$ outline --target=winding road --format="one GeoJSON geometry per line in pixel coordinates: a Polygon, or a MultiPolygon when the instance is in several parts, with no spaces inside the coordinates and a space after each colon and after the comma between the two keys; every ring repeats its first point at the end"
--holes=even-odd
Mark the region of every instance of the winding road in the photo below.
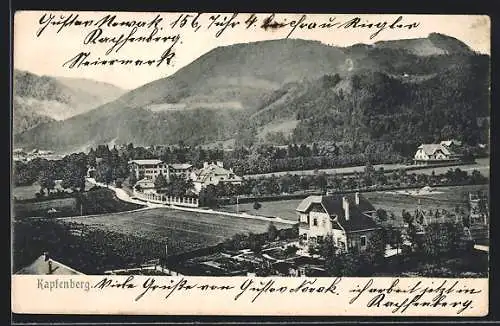
{"type": "Polygon", "coordinates": [[[216,215],[220,216],[222,215],[226,216],[230,216],[238,218],[256,219],[258,220],[273,221],[285,224],[293,225],[297,222],[289,220],[280,218],[272,218],[272,219],[262,216],[246,214],[246,213],[241,214],[231,213],[208,209],[192,208],[167,205],[152,203],[136,199],[130,196],[125,190],[108,185],[108,186],[100,182],[98,182],[93,178],[87,178],[88,182],[98,186],[105,187],[109,189],[114,191],[117,197],[121,200],[127,202],[147,206],[142,209],[165,208],[187,211],[216,215]]]}

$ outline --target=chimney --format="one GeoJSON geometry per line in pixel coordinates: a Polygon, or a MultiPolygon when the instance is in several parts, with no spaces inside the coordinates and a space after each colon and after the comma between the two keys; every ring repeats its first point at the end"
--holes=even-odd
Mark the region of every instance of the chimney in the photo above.
{"type": "Polygon", "coordinates": [[[348,220],[349,220],[349,203],[347,198],[346,197],[342,197],[342,206],[344,210],[345,214],[345,219],[348,220]]]}
{"type": "Polygon", "coordinates": [[[52,260],[51,262],[49,254],[46,250],[43,254],[44,256],[44,261],[47,262],[48,266],[48,273],[46,274],[52,274],[53,271],[52,266],[52,260]]]}
{"type": "Polygon", "coordinates": [[[360,201],[359,200],[359,192],[356,192],[355,195],[355,204],[358,205],[359,205],[360,201]]]}
{"type": "Polygon", "coordinates": [[[203,167],[203,168],[207,168],[209,165],[209,163],[208,162],[204,162],[203,167]]]}
{"type": "Polygon", "coordinates": [[[52,262],[50,259],[48,262],[48,273],[50,276],[53,272],[52,266],[52,262]]]}
{"type": "Polygon", "coordinates": [[[217,167],[218,166],[222,168],[223,168],[223,162],[221,161],[217,161],[216,165],[217,163],[217,167]]]}

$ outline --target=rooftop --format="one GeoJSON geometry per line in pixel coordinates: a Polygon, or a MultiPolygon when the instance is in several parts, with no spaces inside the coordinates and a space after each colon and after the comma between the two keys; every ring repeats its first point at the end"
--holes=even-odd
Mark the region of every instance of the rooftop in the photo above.
{"type": "Polygon", "coordinates": [[[210,165],[208,166],[203,168],[199,170],[196,174],[196,180],[199,181],[204,181],[210,176],[225,176],[230,175],[232,176],[225,180],[241,181],[241,178],[232,172],[232,171],[216,165],[210,165]]]}
{"type": "Polygon", "coordinates": [[[19,270],[16,274],[31,275],[84,275],[84,274],[73,269],[61,263],[50,258],[46,260],[45,255],[42,255],[36,259],[32,264],[19,270]],[[51,272],[49,272],[49,261],[52,265],[51,272]]]}
{"type": "Polygon", "coordinates": [[[186,163],[177,164],[179,163],[174,163],[169,165],[174,169],[179,170],[183,170],[188,169],[192,167],[192,164],[186,163]]]}
{"type": "Polygon", "coordinates": [[[418,147],[418,148],[423,150],[427,155],[433,155],[437,150],[441,150],[445,155],[451,155],[451,152],[444,146],[440,144],[423,144],[418,147]]]}
{"type": "Polygon", "coordinates": [[[347,232],[377,228],[378,226],[376,222],[371,217],[367,215],[367,212],[371,212],[375,211],[374,206],[365,198],[361,195],[359,195],[359,205],[356,205],[355,198],[355,194],[351,194],[347,195],[317,196],[309,196],[300,203],[296,210],[299,212],[307,213],[313,204],[320,204],[327,213],[332,217],[336,216],[338,222],[347,232]],[[349,201],[349,219],[345,220],[345,214],[343,206],[343,196],[349,201]]]}
{"type": "Polygon", "coordinates": [[[164,162],[158,159],[140,159],[138,160],[133,160],[129,161],[129,165],[130,163],[134,163],[138,165],[155,165],[163,163],[164,162]]]}

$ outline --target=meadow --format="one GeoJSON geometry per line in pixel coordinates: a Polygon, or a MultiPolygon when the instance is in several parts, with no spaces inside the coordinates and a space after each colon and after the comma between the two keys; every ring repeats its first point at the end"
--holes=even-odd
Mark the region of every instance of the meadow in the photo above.
{"type": "MultiPolygon", "coordinates": [[[[22,186],[12,187],[12,196],[19,200],[24,200],[36,198],[36,193],[40,191],[40,186],[37,181],[31,185],[26,186],[22,186]]],[[[64,189],[62,188],[60,180],[57,180],[55,190],[58,190],[63,191],[64,189]]],[[[86,190],[87,191],[94,186],[93,184],[86,181],[85,191],[86,190]]]]}
{"type": "MultiPolygon", "coordinates": [[[[430,175],[434,171],[435,174],[439,174],[446,173],[450,168],[453,169],[459,168],[463,171],[466,171],[470,173],[474,170],[477,170],[487,177],[489,175],[490,165],[490,158],[478,158],[475,163],[450,166],[432,167],[434,166],[418,166],[411,164],[381,164],[373,165],[375,170],[382,168],[387,172],[402,169],[408,170],[407,173],[426,174],[430,175]]],[[[357,172],[360,173],[364,172],[366,166],[353,166],[351,167],[311,170],[285,171],[270,173],[246,175],[245,178],[256,178],[276,176],[276,177],[288,174],[295,175],[313,175],[318,173],[335,174],[352,174],[357,172]]]]}
{"type": "MultiPolygon", "coordinates": [[[[234,217],[221,215],[176,210],[167,208],[157,208],[132,212],[127,212],[87,217],[75,217],[64,219],[59,221],[78,223],[103,230],[125,234],[166,243],[168,244],[169,254],[181,253],[217,244],[229,238],[238,233],[263,233],[267,231],[270,222],[255,219],[234,217]]],[[[273,222],[278,229],[290,228],[291,225],[277,222],[273,222]]]]}
{"type": "MultiPolygon", "coordinates": [[[[414,196],[395,191],[386,191],[368,192],[362,193],[374,206],[377,209],[381,208],[389,212],[393,212],[397,219],[401,219],[402,209],[412,212],[416,209],[420,199],[420,207],[426,210],[445,209],[453,212],[456,206],[464,207],[466,197],[468,192],[475,192],[479,190],[488,191],[489,185],[473,185],[471,186],[437,187],[430,193],[424,195],[414,196]]],[[[270,217],[279,217],[290,220],[297,220],[298,216],[295,210],[302,200],[298,199],[288,200],[261,202],[261,207],[257,210],[253,208],[253,203],[248,203],[236,205],[226,205],[220,209],[224,211],[245,213],[270,217]]]]}

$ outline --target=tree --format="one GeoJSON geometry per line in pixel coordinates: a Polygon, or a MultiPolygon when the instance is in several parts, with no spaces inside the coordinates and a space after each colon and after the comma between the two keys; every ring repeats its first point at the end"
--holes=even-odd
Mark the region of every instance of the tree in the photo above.
{"type": "Polygon", "coordinates": [[[248,248],[254,252],[256,252],[256,253],[261,251],[263,243],[262,238],[257,235],[253,233],[249,233],[248,238],[248,248]]]}
{"type": "Polygon", "coordinates": [[[384,239],[384,235],[382,230],[377,230],[370,236],[368,245],[366,249],[363,254],[366,259],[366,263],[369,267],[374,265],[378,265],[382,263],[384,259],[385,255],[385,250],[387,239],[384,239]]]}
{"type": "Polygon", "coordinates": [[[412,226],[414,218],[412,217],[410,213],[403,209],[402,212],[402,218],[405,223],[412,226]]]}
{"type": "Polygon", "coordinates": [[[163,174],[161,172],[156,178],[154,181],[154,183],[155,189],[159,190],[165,188],[167,185],[167,181],[163,174]]]}
{"type": "Polygon", "coordinates": [[[199,195],[200,205],[208,207],[212,207],[212,208],[217,206],[217,203],[216,190],[214,185],[208,185],[208,186],[204,188],[200,191],[199,195]]]}
{"type": "Polygon", "coordinates": [[[74,192],[78,189],[83,192],[85,188],[86,161],[84,156],[80,156],[76,155],[71,155],[66,161],[65,167],[63,173],[62,179],[61,186],[66,189],[70,189],[74,192]]]}
{"type": "Polygon", "coordinates": [[[268,240],[270,241],[274,241],[276,238],[278,234],[278,231],[276,227],[272,221],[269,225],[267,231],[268,240]]]}
{"type": "Polygon", "coordinates": [[[341,276],[342,271],[343,267],[343,263],[341,260],[341,256],[342,254],[338,252],[338,248],[334,243],[332,237],[326,237],[324,241],[320,244],[317,250],[320,256],[324,258],[324,267],[327,275],[332,276],[341,276]]]}
{"type": "Polygon", "coordinates": [[[321,189],[322,192],[326,192],[327,187],[328,183],[328,181],[326,175],[323,173],[317,176],[316,177],[316,183],[319,189],[321,189]]]}
{"type": "Polygon", "coordinates": [[[308,247],[308,251],[309,255],[314,256],[314,255],[318,255],[320,253],[318,245],[312,242],[309,242],[308,247]]]}
{"type": "Polygon", "coordinates": [[[387,221],[388,217],[387,211],[383,209],[379,208],[378,210],[377,208],[376,214],[378,219],[383,222],[387,221]]]}
{"type": "Polygon", "coordinates": [[[449,222],[444,223],[434,223],[426,226],[425,233],[422,245],[422,252],[427,256],[436,261],[440,260],[447,255],[456,253],[460,248],[460,242],[463,231],[461,226],[449,222]]]}
{"type": "Polygon", "coordinates": [[[139,180],[137,180],[135,172],[131,171],[129,175],[129,177],[128,182],[129,186],[133,187],[137,182],[139,180]]]}
{"type": "Polygon", "coordinates": [[[49,194],[51,190],[55,189],[55,176],[52,170],[50,169],[45,169],[40,172],[40,174],[38,180],[39,183],[41,188],[41,193],[45,189],[47,189],[47,194],[49,194]]]}
{"type": "Polygon", "coordinates": [[[290,245],[286,247],[284,251],[285,255],[290,257],[295,255],[299,248],[297,246],[293,245],[290,245]]]}

